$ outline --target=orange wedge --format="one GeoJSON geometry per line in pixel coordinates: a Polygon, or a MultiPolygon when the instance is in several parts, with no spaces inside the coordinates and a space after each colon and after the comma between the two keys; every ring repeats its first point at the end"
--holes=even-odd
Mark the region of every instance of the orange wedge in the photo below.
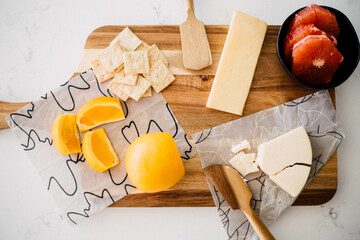
{"type": "Polygon", "coordinates": [[[116,153],[113,148],[111,143],[106,134],[105,130],[102,128],[96,130],[85,133],[82,144],[82,151],[85,159],[92,168],[99,172],[102,172],[110,168],[115,166],[120,163],[119,159],[116,153]]]}
{"type": "Polygon", "coordinates": [[[81,152],[79,134],[76,121],[76,114],[63,114],[58,117],[55,120],[52,127],[52,137],[54,145],[60,154],[64,155],[69,154],[77,153],[81,152]]]}
{"type": "Polygon", "coordinates": [[[158,192],[169,188],[173,186],[184,176],[185,172],[184,166],[181,157],[174,140],[169,133],[157,132],[159,133],[151,133],[141,136],[134,141],[129,147],[126,154],[126,167],[130,180],[135,186],[137,188],[145,192],[158,192]]]}
{"type": "Polygon", "coordinates": [[[87,102],[80,108],[77,114],[77,124],[81,133],[82,132],[103,124],[122,120],[125,118],[122,109],[119,99],[110,97],[98,97],[87,102]]]}

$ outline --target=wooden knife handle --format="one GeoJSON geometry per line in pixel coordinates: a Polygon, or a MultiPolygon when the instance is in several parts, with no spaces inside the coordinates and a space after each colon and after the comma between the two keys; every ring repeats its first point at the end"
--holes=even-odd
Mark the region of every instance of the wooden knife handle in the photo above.
{"type": "Polygon", "coordinates": [[[244,213],[247,217],[250,223],[260,239],[263,240],[275,240],[274,236],[272,234],[267,227],[256,213],[250,206],[246,211],[243,210],[244,213]]]}
{"type": "Polygon", "coordinates": [[[185,9],[187,13],[187,17],[195,16],[194,13],[194,5],[193,0],[184,0],[184,3],[185,9]]]}

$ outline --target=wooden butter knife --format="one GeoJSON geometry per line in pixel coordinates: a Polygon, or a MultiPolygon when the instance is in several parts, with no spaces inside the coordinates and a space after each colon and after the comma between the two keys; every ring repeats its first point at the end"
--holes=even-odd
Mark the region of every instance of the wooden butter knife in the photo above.
{"type": "Polygon", "coordinates": [[[250,204],[252,194],[250,190],[237,171],[231,167],[224,165],[211,165],[203,169],[205,173],[210,180],[215,186],[233,210],[234,209],[241,209],[244,213],[257,234],[261,240],[271,240],[275,239],[271,233],[266,226],[252,208],[250,204]]]}
{"type": "Polygon", "coordinates": [[[193,0],[184,0],[184,4],[186,9],[187,14],[187,18],[185,22],[180,25],[181,42],[182,48],[183,61],[184,67],[191,69],[198,70],[202,69],[212,64],[212,60],[211,53],[205,29],[204,24],[195,17],[194,10],[193,0]]]}

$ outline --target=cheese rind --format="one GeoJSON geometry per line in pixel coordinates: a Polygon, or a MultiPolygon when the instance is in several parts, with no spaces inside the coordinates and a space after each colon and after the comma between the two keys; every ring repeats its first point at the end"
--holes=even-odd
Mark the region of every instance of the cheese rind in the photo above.
{"type": "Polygon", "coordinates": [[[267,28],[267,24],[263,21],[255,17],[236,11],[233,16],[219,64],[207,103],[207,107],[235,114],[242,115],[243,109],[248,95],[255,70],[267,28]]]}
{"type": "Polygon", "coordinates": [[[292,196],[295,197],[301,192],[308,178],[312,161],[312,154],[311,143],[304,127],[299,127],[280,136],[258,146],[258,150],[257,161],[262,171],[269,175],[270,179],[292,196]]]}

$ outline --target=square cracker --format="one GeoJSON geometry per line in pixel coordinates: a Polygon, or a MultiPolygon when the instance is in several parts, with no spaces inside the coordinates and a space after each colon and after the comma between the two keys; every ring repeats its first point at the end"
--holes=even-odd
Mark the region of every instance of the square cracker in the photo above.
{"type": "Polygon", "coordinates": [[[122,48],[126,51],[133,51],[143,42],[127,27],[109,44],[111,45],[116,43],[122,48]]]}
{"type": "Polygon", "coordinates": [[[124,101],[126,101],[129,97],[129,96],[120,90],[120,88],[121,84],[113,80],[114,81],[112,81],[108,84],[107,88],[111,91],[117,96],[124,101]]]}
{"type": "Polygon", "coordinates": [[[145,78],[140,75],[138,77],[137,84],[134,86],[133,86],[122,84],[119,87],[121,91],[128,95],[136,101],[138,101],[142,96],[149,88],[151,85],[151,83],[145,79],[145,78]]]}
{"type": "Polygon", "coordinates": [[[148,53],[150,65],[151,66],[155,64],[159,61],[161,60],[167,67],[169,63],[165,57],[161,52],[159,48],[158,48],[156,44],[154,44],[148,49],[148,53]]]}
{"type": "Polygon", "coordinates": [[[152,90],[151,85],[146,92],[141,96],[144,97],[148,97],[152,96],[152,90]]]}
{"type": "Polygon", "coordinates": [[[150,48],[150,44],[149,46],[146,42],[142,41],[142,42],[136,49],[136,51],[147,50],[150,48]]]}
{"type": "Polygon", "coordinates": [[[106,69],[98,58],[97,58],[90,62],[93,69],[95,75],[99,82],[102,83],[114,77],[114,73],[107,71],[107,69],[106,69]]]}
{"type": "Polygon", "coordinates": [[[150,81],[152,86],[158,94],[160,92],[174,81],[175,79],[174,75],[173,75],[162,61],[159,61],[151,67],[151,69],[150,73],[144,74],[144,77],[149,81],[150,81]]]}
{"type": "Polygon", "coordinates": [[[114,44],[109,46],[101,52],[98,56],[99,59],[106,69],[110,72],[112,72],[118,68],[124,63],[123,56],[123,50],[118,44],[114,44]]]}
{"type": "Polygon", "coordinates": [[[148,56],[148,52],[144,50],[141,51],[125,52],[124,53],[124,64],[125,74],[145,73],[148,73],[150,70],[149,60],[148,56]]]}
{"type": "Polygon", "coordinates": [[[122,84],[132,85],[132,86],[136,85],[137,79],[138,78],[138,74],[126,74],[125,76],[124,70],[119,71],[121,72],[115,74],[114,81],[115,81],[122,84]]]}

